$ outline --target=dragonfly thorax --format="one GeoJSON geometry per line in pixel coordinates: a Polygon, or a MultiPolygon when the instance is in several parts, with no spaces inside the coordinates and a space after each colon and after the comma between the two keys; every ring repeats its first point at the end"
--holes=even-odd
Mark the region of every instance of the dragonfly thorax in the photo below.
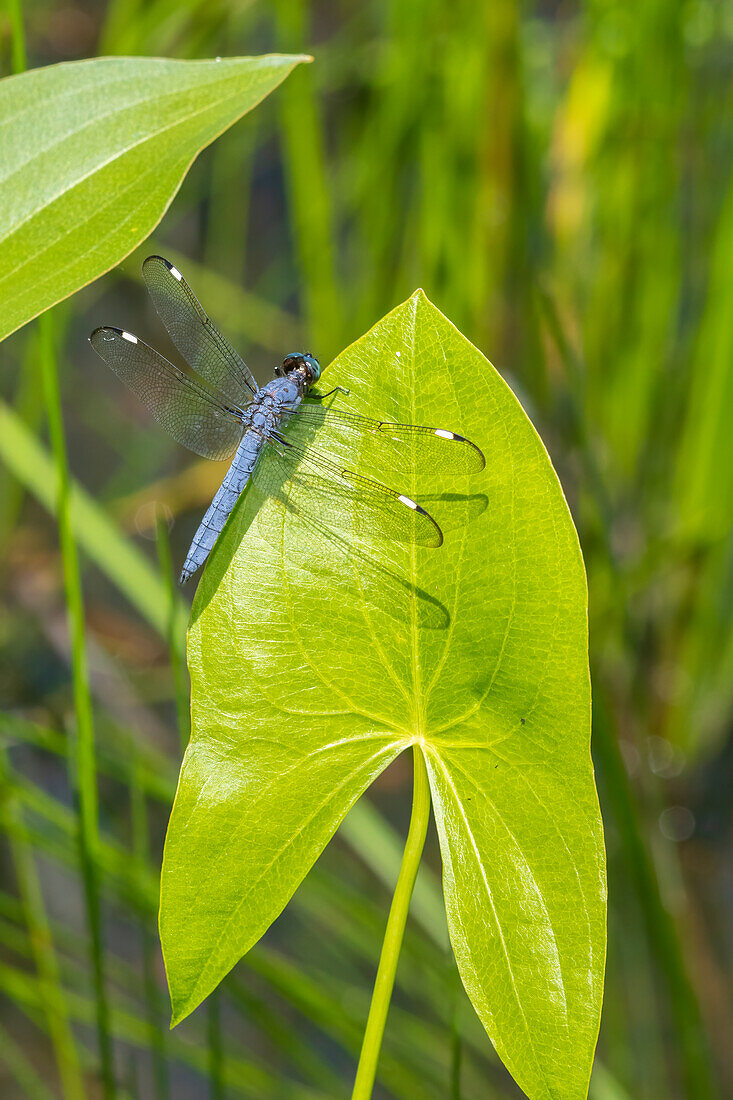
{"type": "Polygon", "coordinates": [[[277,376],[263,387],[254,398],[250,407],[251,411],[259,411],[270,417],[279,415],[297,408],[309,385],[304,373],[292,371],[285,377],[277,376]]]}

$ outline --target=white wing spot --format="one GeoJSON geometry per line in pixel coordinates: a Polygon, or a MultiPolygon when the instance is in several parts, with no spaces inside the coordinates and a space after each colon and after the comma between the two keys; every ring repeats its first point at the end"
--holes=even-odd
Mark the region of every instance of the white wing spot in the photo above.
{"type": "Polygon", "coordinates": [[[397,498],[405,505],[413,510],[417,510],[418,506],[417,503],[410,498],[404,495],[401,495],[397,498]]]}
{"type": "Polygon", "coordinates": [[[183,280],[182,279],[182,275],[175,266],[171,266],[169,270],[172,275],[179,281],[183,280]]]}
{"type": "Polygon", "coordinates": [[[440,438],[449,439],[455,439],[454,433],[446,430],[441,429],[437,429],[434,434],[440,438]]]}
{"type": "Polygon", "coordinates": [[[136,344],[138,343],[138,338],[134,335],[128,332],[123,330],[121,334],[124,339],[131,343],[136,344]]]}

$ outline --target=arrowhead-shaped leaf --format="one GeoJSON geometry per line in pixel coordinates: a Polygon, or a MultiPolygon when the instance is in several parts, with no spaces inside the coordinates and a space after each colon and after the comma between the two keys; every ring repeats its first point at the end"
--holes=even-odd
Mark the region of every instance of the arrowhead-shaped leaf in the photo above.
{"type": "MultiPolygon", "coordinates": [[[[466,990],[501,1056],[529,1098],[584,1098],[599,1024],[605,952],[605,887],[602,831],[590,757],[585,575],[575,530],[548,456],[520,405],[495,370],[419,291],[341,355],[328,371],[322,388],[343,384],[351,393],[337,402],[358,412],[459,431],[482,447],[488,463],[483,474],[457,477],[436,469],[386,469],[368,447],[350,461],[423,502],[442,524],[446,537],[442,548],[409,550],[396,543],[362,543],[350,553],[313,518],[289,514],[252,484],[242,497],[199,586],[189,638],[193,728],[167,838],[162,885],[161,932],[176,1022],[193,1010],[277,917],[353,802],[397,755],[416,741],[425,753],[443,858],[445,894],[452,943],[466,990]]],[[[343,443],[322,428],[317,448],[338,453],[343,443]]]]}
{"type": "Polygon", "coordinates": [[[0,80],[0,339],[120,262],[151,233],[169,205],[197,153],[275,88],[304,56],[270,56],[189,62],[154,58],[106,58],[56,65],[0,80]]]}

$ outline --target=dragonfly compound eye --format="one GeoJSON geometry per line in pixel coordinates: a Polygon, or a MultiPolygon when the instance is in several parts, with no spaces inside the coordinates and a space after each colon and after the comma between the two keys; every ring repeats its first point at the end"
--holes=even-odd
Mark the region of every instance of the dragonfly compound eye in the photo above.
{"type": "Polygon", "coordinates": [[[303,356],[303,360],[305,364],[312,382],[316,381],[319,379],[321,372],[320,364],[316,358],[308,354],[303,356]]]}
{"type": "Polygon", "coordinates": [[[321,373],[320,365],[317,359],[308,353],[290,353],[283,361],[281,369],[283,374],[287,374],[299,368],[304,368],[310,384],[317,381],[321,373]]]}

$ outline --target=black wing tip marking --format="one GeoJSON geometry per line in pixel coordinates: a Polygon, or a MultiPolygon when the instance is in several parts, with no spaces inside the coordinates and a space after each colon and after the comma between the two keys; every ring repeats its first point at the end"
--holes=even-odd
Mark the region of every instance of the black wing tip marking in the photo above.
{"type": "Polygon", "coordinates": [[[137,337],[123,329],[115,326],[100,326],[93,330],[89,336],[88,339],[94,350],[104,358],[100,346],[105,339],[105,334],[114,334],[115,337],[122,338],[126,338],[131,344],[142,343],[137,337]]]}
{"type": "Polygon", "coordinates": [[[105,332],[113,332],[117,335],[121,335],[123,331],[122,329],[115,326],[105,325],[107,326],[100,326],[94,329],[89,336],[89,340],[92,341],[94,337],[105,332]]]}
{"type": "Polygon", "coordinates": [[[149,269],[156,266],[163,265],[168,273],[172,274],[178,283],[183,283],[183,277],[180,271],[172,262],[157,254],[154,254],[144,259],[141,270],[145,278],[149,269]]]}
{"type": "Polygon", "coordinates": [[[426,541],[425,545],[436,549],[443,545],[444,538],[442,530],[432,515],[418,504],[416,511],[426,517],[432,525],[434,533],[432,539],[426,541]]]}
{"type": "Polygon", "coordinates": [[[430,513],[414,500],[402,494],[397,499],[405,506],[416,513],[425,517],[432,526],[433,532],[433,538],[424,540],[423,544],[432,548],[437,548],[441,546],[444,540],[442,531],[438,524],[430,513]]]}
{"type": "Polygon", "coordinates": [[[146,266],[154,262],[161,262],[170,270],[174,265],[169,261],[163,257],[157,254],[152,254],[146,258],[142,264],[142,270],[146,269],[146,266]]]}
{"type": "Polygon", "coordinates": [[[470,440],[465,437],[455,434],[454,435],[455,441],[464,443],[474,451],[480,463],[479,469],[484,469],[486,466],[486,460],[484,454],[478,446],[470,440]]]}
{"type": "Polygon", "coordinates": [[[422,433],[435,436],[447,442],[463,444],[466,449],[463,454],[473,454],[475,463],[467,468],[466,472],[476,472],[485,468],[486,464],[485,456],[479,447],[466,437],[452,431],[440,428],[434,428],[423,426],[408,425],[382,421],[377,423],[377,429],[387,434],[391,432],[395,433],[398,439],[405,431],[422,433]]]}
{"type": "Polygon", "coordinates": [[[434,434],[450,442],[454,442],[464,444],[473,452],[480,464],[475,469],[484,469],[486,465],[485,456],[479,447],[469,439],[457,433],[441,429],[436,429],[434,434]]]}
{"type": "Polygon", "coordinates": [[[430,522],[433,528],[434,533],[432,539],[426,541],[425,546],[436,549],[443,545],[444,539],[442,530],[431,514],[418,505],[417,513],[424,515],[430,522]]]}

